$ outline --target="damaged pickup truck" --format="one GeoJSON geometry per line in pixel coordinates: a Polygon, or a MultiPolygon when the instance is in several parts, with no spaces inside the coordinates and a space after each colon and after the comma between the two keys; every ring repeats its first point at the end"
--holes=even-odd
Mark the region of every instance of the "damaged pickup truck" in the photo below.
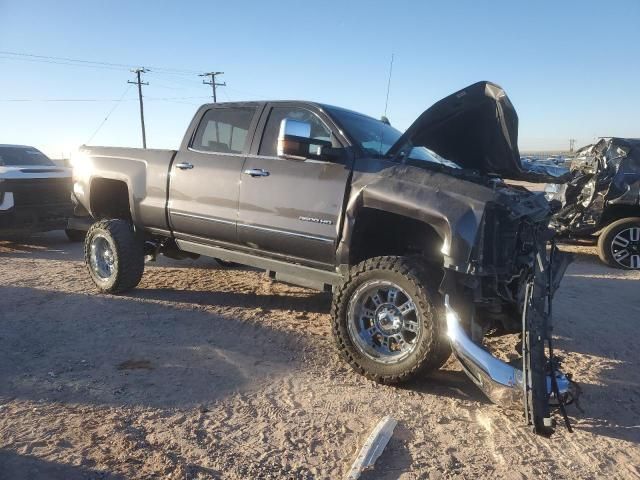
{"type": "Polygon", "coordinates": [[[562,209],[552,218],[552,227],[556,229],[560,237],[581,238],[598,238],[598,253],[601,260],[611,266],[618,268],[636,270],[640,269],[640,139],[602,138],[597,143],[584,147],[577,151],[572,163],[566,184],[551,183],[546,186],[548,200],[558,200],[562,205],[562,209]]]}
{"type": "Polygon", "coordinates": [[[74,161],[76,212],[93,220],[85,241],[85,261],[92,280],[101,292],[118,293],[134,288],[142,278],[145,262],[161,254],[177,259],[203,255],[267,270],[272,279],[333,292],[332,329],[340,354],[356,371],[380,383],[398,383],[441,367],[453,351],[471,380],[496,403],[523,407],[526,422],[538,433],[549,434],[554,430],[553,409],[570,399],[571,381],[561,373],[551,345],[551,301],[569,260],[554,247],[549,222],[553,211],[544,194],[506,185],[501,178],[519,178],[522,172],[517,144],[517,115],[503,89],[489,82],[479,82],[451,95],[424,112],[404,134],[384,122],[341,108],[310,102],[291,101],[208,104],[197,110],[178,151],[83,147],[74,161]],[[500,361],[482,346],[483,336],[488,332],[521,334],[521,361],[511,364],[500,361]]]}

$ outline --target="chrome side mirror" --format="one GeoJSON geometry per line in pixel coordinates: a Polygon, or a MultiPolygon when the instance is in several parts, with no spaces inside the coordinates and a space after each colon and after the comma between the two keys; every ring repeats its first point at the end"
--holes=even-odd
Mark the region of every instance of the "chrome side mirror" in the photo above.
{"type": "Polygon", "coordinates": [[[331,142],[325,140],[315,139],[311,139],[311,124],[309,123],[289,118],[284,118],[281,122],[278,138],[277,147],[277,155],[280,157],[303,160],[310,157],[318,158],[321,154],[322,147],[331,147],[331,142]]]}

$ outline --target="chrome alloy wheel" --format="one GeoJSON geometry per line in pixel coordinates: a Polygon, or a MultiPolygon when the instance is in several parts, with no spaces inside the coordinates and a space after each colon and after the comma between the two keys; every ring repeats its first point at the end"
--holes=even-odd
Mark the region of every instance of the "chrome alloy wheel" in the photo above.
{"type": "Polygon", "coordinates": [[[90,252],[90,264],[91,268],[97,277],[102,280],[105,281],[111,278],[115,269],[115,256],[112,248],[107,238],[102,235],[96,235],[91,239],[90,252]]]}
{"type": "Polygon", "coordinates": [[[615,261],[624,268],[631,269],[640,269],[640,226],[635,227],[630,227],[619,232],[613,239],[611,243],[611,253],[615,261]]]}
{"type": "Polygon", "coordinates": [[[400,287],[389,281],[373,280],[363,283],[354,293],[349,303],[347,325],[350,338],[358,350],[366,356],[378,362],[386,364],[394,364],[403,360],[415,350],[421,333],[420,315],[412,298],[400,287]]]}

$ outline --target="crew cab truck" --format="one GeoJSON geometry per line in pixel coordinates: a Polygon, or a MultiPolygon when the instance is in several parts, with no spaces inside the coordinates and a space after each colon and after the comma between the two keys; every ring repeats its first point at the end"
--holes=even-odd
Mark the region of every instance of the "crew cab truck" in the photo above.
{"type": "Polygon", "coordinates": [[[92,280],[101,292],[118,293],[134,288],[143,276],[144,262],[161,254],[177,259],[202,255],[265,269],[276,280],[332,291],[332,329],[340,355],[357,371],[381,383],[398,383],[442,366],[453,351],[469,376],[495,403],[523,406],[526,420],[539,434],[553,431],[552,406],[563,404],[571,394],[569,379],[558,370],[558,361],[550,353],[550,301],[569,260],[554,248],[547,249],[551,237],[547,226],[553,210],[543,195],[506,185],[500,176],[517,178],[521,171],[517,140],[517,115],[504,91],[495,84],[481,81],[442,100],[423,113],[404,134],[384,122],[346,109],[311,102],[291,101],[207,104],[197,110],[178,151],[84,146],[73,162],[77,214],[87,214],[94,222],[85,239],[85,261],[92,280]],[[519,365],[503,363],[482,347],[482,338],[487,331],[521,332],[523,357],[519,365]]]}

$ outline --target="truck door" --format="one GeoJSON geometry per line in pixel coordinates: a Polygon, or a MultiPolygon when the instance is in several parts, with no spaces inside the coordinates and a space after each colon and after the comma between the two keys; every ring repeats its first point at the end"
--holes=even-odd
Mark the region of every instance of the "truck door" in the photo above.
{"type": "Polygon", "coordinates": [[[265,109],[266,120],[261,139],[257,134],[252,147],[253,155],[248,156],[243,167],[240,188],[238,235],[241,244],[276,256],[283,255],[300,259],[303,263],[329,265],[335,264],[335,254],[346,187],[350,176],[350,166],[343,161],[328,161],[313,159],[299,159],[281,158],[277,156],[277,140],[281,122],[285,117],[311,124],[311,138],[330,140],[335,147],[342,146],[330,126],[330,120],[319,111],[293,104],[272,104],[265,109]]]}
{"type": "Polygon", "coordinates": [[[237,243],[237,220],[239,187],[241,170],[257,121],[257,106],[235,106],[227,104],[210,108],[202,115],[193,135],[188,144],[183,144],[172,165],[169,192],[168,212],[170,224],[176,238],[188,239],[201,242],[222,242],[237,243]]]}

